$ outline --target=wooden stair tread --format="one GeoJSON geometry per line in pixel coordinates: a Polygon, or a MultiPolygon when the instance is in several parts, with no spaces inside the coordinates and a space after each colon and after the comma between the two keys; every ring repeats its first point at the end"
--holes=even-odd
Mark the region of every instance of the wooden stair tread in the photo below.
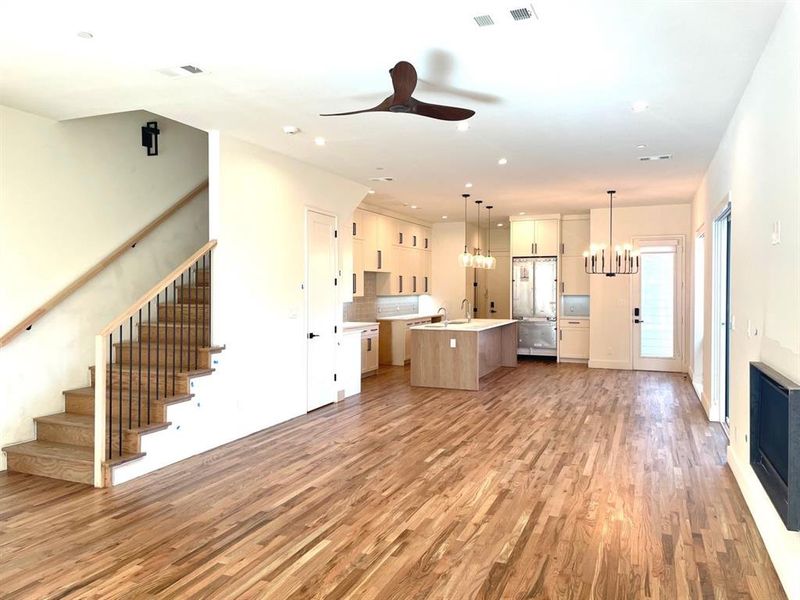
{"type": "MultiPolygon", "coordinates": [[[[158,402],[162,404],[175,404],[179,402],[185,402],[193,398],[194,394],[189,393],[187,394],[176,394],[173,396],[167,396],[151,397],[149,402],[158,402]]],[[[64,394],[73,394],[77,396],[85,396],[94,398],[94,387],[87,387],[85,388],[77,388],[73,390],[66,390],[64,394]]],[[[127,402],[128,400],[127,392],[123,390],[122,397],[123,402],[127,402]]],[[[106,394],[106,398],[108,398],[108,394],[106,394]]],[[[90,418],[94,418],[90,414],[90,418]]],[[[138,398],[136,400],[138,403],[138,398]]]]}
{"type": "Polygon", "coordinates": [[[56,425],[79,426],[77,427],[94,428],[94,417],[89,415],[85,415],[63,412],[45,416],[35,417],[34,420],[38,423],[47,423],[56,425]]]}
{"type": "MultiPolygon", "coordinates": [[[[33,418],[38,423],[47,423],[57,425],[75,426],[94,429],[94,416],[63,412],[56,414],[33,418]]],[[[172,424],[168,421],[166,422],[154,422],[149,424],[137,425],[129,428],[124,426],[122,431],[143,435],[165,429],[172,424]]],[[[190,393],[179,397],[172,397],[164,404],[172,404],[190,400],[192,396],[190,393]]],[[[115,427],[114,432],[118,430],[115,427]]]]}
{"type": "Polygon", "coordinates": [[[162,328],[166,327],[170,328],[174,327],[177,329],[182,327],[185,328],[189,328],[189,327],[198,329],[209,328],[208,323],[197,323],[188,320],[184,321],[176,320],[174,321],[152,322],[143,322],[139,325],[142,327],[155,327],[162,328]]]}
{"type": "Polygon", "coordinates": [[[94,387],[90,386],[86,386],[88,387],[77,388],[63,391],[64,394],[68,394],[90,396],[94,396],[94,387]]]}
{"type": "Polygon", "coordinates": [[[79,446],[47,441],[35,440],[33,441],[20,443],[2,448],[7,453],[14,453],[43,458],[61,460],[66,460],[74,462],[93,464],[93,448],[84,446],[79,446]]]}
{"type": "Polygon", "coordinates": [[[120,465],[146,456],[146,453],[142,452],[125,454],[119,456],[114,456],[110,459],[103,460],[103,465],[107,467],[111,467],[120,465]]]}
{"type": "MultiPolygon", "coordinates": [[[[147,368],[144,364],[141,369],[136,364],[132,367],[124,365],[120,367],[120,363],[113,363],[111,367],[115,373],[123,372],[123,377],[131,373],[138,375],[141,371],[142,376],[147,374],[147,368]]],[[[184,376],[189,378],[206,376],[212,374],[215,369],[211,368],[197,368],[199,369],[186,370],[182,371],[178,370],[173,371],[176,377],[182,377],[184,376]]],[[[151,376],[155,376],[157,370],[160,375],[167,375],[172,376],[173,372],[171,366],[153,365],[150,369],[151,376]]],[[[93,377],[94,375],[95,365],[89,367],[93,377]]]]}

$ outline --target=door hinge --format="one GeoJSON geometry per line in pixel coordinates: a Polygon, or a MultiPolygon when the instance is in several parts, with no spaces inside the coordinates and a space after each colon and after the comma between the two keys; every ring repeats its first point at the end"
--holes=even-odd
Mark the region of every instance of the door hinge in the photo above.
{"type": "Polygon", "coordinates": [[[336,324],[334,327],[334,333],[338,333],[338,327],[336,324]]]}
{"type": "Polygon", "coordinates": [[[336,383],[337,379],[337,374],[334,373],[334,380],[336,383]]]}
{"type": "Polygon", "coordinates": [[[334,230],[334,237],[337,238],[338,238],[338,230],[334,230]]]}
{"type": "Polygon", "coordinates": [[[338,286],[338,278],[334,278],[334,286],[338,286]]]}

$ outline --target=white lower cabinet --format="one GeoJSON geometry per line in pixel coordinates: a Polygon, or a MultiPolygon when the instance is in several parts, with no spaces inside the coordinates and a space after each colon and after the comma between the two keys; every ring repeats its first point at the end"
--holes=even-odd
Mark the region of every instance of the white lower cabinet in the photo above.
{"type": "Polygon", "coordinates": [[[589,360],[589,320],[569,320],[565,319],[561,321],[559,331],[559,356],[563,359],[589,360]]]}
{"type": "Polygon", "coordinates": [[[361,331],[361,375],[364,376],[376,374],[379,366],[379,330],[377,325],[361,331]]]}
{"type": "Polygon", "coordinates": [[[362,362],[361,341],[361,330],[355,330],[350,331],[345,330],[342,336],[340,344],[338,376],[341,382],[338,389],[343,391],[342,397],[348,397],[360,393],[361,389],[362,362]]]}

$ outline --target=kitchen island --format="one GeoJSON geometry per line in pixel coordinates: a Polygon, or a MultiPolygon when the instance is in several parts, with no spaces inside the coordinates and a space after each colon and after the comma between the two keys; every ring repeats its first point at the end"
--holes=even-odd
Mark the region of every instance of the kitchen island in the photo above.
{"type": "Polygon", "coordinates": [[[517,321],[498,319],[474,319],[470,322],[456,322],[421,325],[411,328],[411,386],[469,390],[480,390],[480,379],[500,367],[517,367],[517,321]]]}

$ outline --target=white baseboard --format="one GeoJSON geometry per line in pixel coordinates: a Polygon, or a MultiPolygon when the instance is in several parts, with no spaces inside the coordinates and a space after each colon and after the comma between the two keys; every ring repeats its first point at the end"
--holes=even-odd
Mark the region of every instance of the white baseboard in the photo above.
{"type": "Polygon", "coordinates": [[[797,575],[797,569],[800,564],[800,532],[791,532],[787,530],[752,468],[749,464],[743,465],[738,459],[731,446],[727,448],[727,460],[754,520],[789,600],[800,600],[800,579],[797,575]]]}
{"type": "Polygon", "coordinates": [[[631,370],[631,366],[629,361],[611,360],[592,360],[590,359],[588,363],[589,368],[607,369],[626,370],[631,370]]]}

